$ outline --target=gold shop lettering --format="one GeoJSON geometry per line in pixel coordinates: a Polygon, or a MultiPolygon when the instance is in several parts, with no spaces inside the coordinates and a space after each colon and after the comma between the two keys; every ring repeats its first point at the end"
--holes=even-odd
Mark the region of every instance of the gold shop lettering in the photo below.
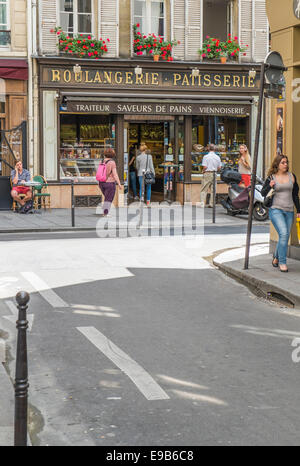
{"type": "Polygon", "coordinates": [[[72,69],[49,69],[49,79],[51,83],[66,84],[75,84],[104,85],[116,86],[120,85],[125,86],[149,86],[153,87],[158,86],[169,88],[171,87],[182,88],[228,88],[243,89],[254,88],[258,86],[258,79],[250,77],[247,72],[235,74],[210,73],[201,73],[197,76],[193,76],[191,72],[173,72],[169,71],[159,72],[144,72],[138,76],[134,71],[121,71],[87,70],[83,70],[75,73],[72,69]]]}

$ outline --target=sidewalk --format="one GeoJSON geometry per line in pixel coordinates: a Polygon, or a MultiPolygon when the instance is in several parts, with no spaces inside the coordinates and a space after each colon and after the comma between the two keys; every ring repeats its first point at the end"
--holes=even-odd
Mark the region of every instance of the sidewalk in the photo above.
{"type": "MultiPolygon", "coordinates": [[[[34,214],[23,215],[10,211],[0,211],[0,233],[21,232],[36,232],[81,231],[94,231],[97,227],[98,222],[101,221],[101,216],[97,213],[95,208],[84,208],[80,207],[75,209],[75,227],[72,227],[71,209],[63,209],[41,210],[34,214]]],[[[122,207],[112,210],[108,222],[108,228],[128,228],[129,224],[132,228],[138,220],[138,206],[131,205],[128,218],[127,216],[127,207],[122,207]]],[[[169,225],[168,216],[165,209],[170,209],[170,206],[166,205],[159,209],[165,213],[161,222],[158,217],[158,208],[154,206],[149,209],[145,206],[143,210],[143,221],[142,228],[157,228],[169,225]],[[147,217],[150,211],[151,217],[147,217]]],[[[247,217],[229,217],[221,205],[217,205],[216,210],[216,226],[234,226],[247,224],[247,217]]],[[[203,224],[203,209],[199,207],[192,213],[188,213],[187,226],[192,223],[195,219],[197,224],[203,224]]],[[[212,225],[212,209],[205,208],[204,212],[205,226],[212,225]]],[[[182,227],[179,218],[175,216],[174,222],[174,226],[182,227]]],[[[253,225],[267,225],[268,222],[258,222],[254,221],[253,225]]],[[[171,206],[172,209],[181,209],[181,206],[177,207],[171,206]]]]}
{"type": "Polygon", "coordinates": [[[214,258],[213,262],[219,269],[248,286],[254,291],[267,298],[281,302],[300,310],[300,261],[291,259],[288,259],[288,263],[289,273],[281,273],[279,269],[271,266],[272,256],[269,252],[269,245],[252,246],[250,252],[249,266],[248,270],[244,270],[244,262],[245,248],[240,248],[221,254],[214,258]]]}
{"type": "MultiPolygon", "coordinates": [[[[3,365],[1,361],[0,364],[0,426],[0,446],[13,446],[14,442],[14,391],[13,386],[3,365]]],[[[0,345],[3,340],[0,339],[0,345]]]]}

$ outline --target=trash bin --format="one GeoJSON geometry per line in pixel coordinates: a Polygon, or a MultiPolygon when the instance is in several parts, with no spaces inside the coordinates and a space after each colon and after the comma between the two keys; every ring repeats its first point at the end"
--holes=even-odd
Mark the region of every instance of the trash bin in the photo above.
{"type": "Polygon", "coordinates": [[[9,176],[0,176],[0,210],[10,210],[12,206],[12,199],[10,193],[11,189],[10,178],[9,176]]]}

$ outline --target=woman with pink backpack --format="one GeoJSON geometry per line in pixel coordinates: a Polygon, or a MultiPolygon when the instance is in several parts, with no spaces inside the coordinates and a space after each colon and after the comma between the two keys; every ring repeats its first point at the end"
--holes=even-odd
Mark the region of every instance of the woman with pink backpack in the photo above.
{"type": "Polygon", "coordinates": [[[120,189],[122,188],[117,171],[116,164],[114,160],[115,156],[115,152],[112,148],[108,148],[104,150],[104,160],[100,163],[97,171],[96,178],[99,183],[99,186],[102,192],[104,197],[103,210],[103,215],[107,216],[114,198],[117,184],[120,189]]]}

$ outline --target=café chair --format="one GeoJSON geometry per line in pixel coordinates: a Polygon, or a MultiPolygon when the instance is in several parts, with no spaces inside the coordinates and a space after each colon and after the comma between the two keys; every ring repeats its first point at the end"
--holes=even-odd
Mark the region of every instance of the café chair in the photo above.
{"type": "MultiPolygon", "coordinates": [[[[13,199],[12,204],[12,210],[15,212],[17,209],[18,205],[17,201],[13,199]]],[[[25,194],[19,194],[19,196],[21,199],[25,198],[25,194]]],[[[12,180],[10,180],[11,188],[11,190],[13,186],[12,184],[12,180]]]]}
{"type": "Polygon", "coordinates": [[[43,207],[44,209],[48,208],[51,209],[51,196],[49,192],[48,191],[48,185],[46,179],[41,175],[37,175],[33,177],[33,181],[40,183],[40,185],[35,187],[33,187],[33,201],[34,209],[39,209],[37,208],[43,207]]]}

